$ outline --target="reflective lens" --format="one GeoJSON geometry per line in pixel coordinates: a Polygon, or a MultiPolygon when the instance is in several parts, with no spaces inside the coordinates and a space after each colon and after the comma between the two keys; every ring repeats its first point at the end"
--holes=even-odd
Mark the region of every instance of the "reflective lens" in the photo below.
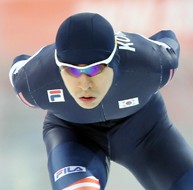
{"type": "Polygon", "coordinates": [[[80,77],[81,74],[85,74],[91,77],[96,75],[102,72],[106,66],[106,64],[98,64],[100,65],[95,65],[87,68],[83,68],[79,67],[80,68],[68,67],[66,66],[64,67],[69,74],[75,77],[80,77]]]}

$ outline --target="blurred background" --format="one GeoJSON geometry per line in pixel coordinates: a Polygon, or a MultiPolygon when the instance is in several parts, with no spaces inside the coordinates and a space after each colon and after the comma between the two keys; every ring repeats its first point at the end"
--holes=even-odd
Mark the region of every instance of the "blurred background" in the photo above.
{"type": "MultiPolygon", "coordinates": [[[[170,117],[192,147],[193,145],[193,46],[193,0],[178,1],[174,0],[78,0],[0,0],[0,85],[1,89],[0,98],[0,178],[0,189],[5,190],[22,190],[26,189],[31,190],[51,190],[47,169],[47,161],[45,149],[42,137],[42,124],[45,112],[37,109],[28,108],[17,99],[11,86],[8,79],[8,74],[11,63],[15,56],[25,53],[31,55],[35,53],[39,48],[47,44],[54,42],[56,32],[59,26],[64,19],[72,14],[85,11],[90,12],[98,12],[108,19],[112,24],[116,30],[120,30],[142,34],[148,37],[160,30],[165,29],[170,29],[174,30],[180,42],[181,46],[180,66],[172,82],[163,89],[162,92],[165,99],[170,117]]],[[[143,189],[129,171],[114,163],[112,163],[109,179],[106,190],[141,190],[143,189]]]]}

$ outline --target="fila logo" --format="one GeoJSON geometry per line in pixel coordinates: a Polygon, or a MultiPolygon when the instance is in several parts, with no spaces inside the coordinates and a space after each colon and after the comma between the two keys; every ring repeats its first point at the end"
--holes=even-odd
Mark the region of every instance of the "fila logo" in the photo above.
{"type": "Polygon", "coordinates": [[[55,182],[59,179],[66,175],[74,173],[85,172],[86,172],[86,168],[81,166],[68,166],[66,167],[65,167],[59,170],[54,174],[54,178],[55,182]]]}
{"type": "Polygon", "coordinates": [[[120,109],[130,107],[135,106],[139,104],[139,100],[138,97],[133,98],[124,100],[118,101],[119,107],[120,109]]]}
{"type": "Polygon", "coordinates": [[[51,90],[47,90],[47,91],[49,102],[65,102],[64,96],[63,93],[63,89],[55,89],[51,90]]]}

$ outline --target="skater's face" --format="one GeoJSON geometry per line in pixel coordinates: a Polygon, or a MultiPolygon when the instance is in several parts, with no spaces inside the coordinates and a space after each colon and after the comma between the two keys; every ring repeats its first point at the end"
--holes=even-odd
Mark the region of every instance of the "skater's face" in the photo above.
{"type": "Polygon", "coordinates": [[[75,68],[72,68],[64,66],[61,67],[61,75],[65,85],[71,95],[80,107],[87,109],[91,109],[94,108],[99,105],[107,93],[112,84],[113,78],[114,72],[113,74],[113,69],[103,64],[98,65],[89,67],[83,64],[79,65],[79,69],[75,68]]]}

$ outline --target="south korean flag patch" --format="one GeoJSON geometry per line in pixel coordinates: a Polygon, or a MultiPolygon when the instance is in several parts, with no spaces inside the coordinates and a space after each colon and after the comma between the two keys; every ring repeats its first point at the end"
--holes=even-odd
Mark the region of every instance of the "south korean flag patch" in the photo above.
{"type": "Polygon", "coordinates": [[[138,97],[133,98],[119,101],[118,100],[119,108],[120,109],[131,107],[136,106],[139,104],[139,101],[138,97]]]}
{"type": "Polygon", "coordinates": [[[53,103],[56,102],[65,102],[63,91],[63,89],[54,89],[52,90],[47,90],[48,98],[49,102],[53,103]]]}

